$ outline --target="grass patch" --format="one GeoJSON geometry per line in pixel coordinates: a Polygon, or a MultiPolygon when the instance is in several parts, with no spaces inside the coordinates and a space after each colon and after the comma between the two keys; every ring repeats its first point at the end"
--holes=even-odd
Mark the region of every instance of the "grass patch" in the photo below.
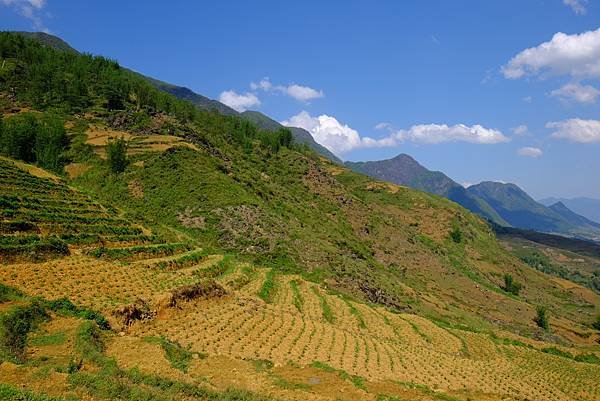
{"type": "Polygon", "coordinates": [[[144,341],[151,343],[160,345],[164,352],[166,358],[172,367],[186,373],[189,366],[195,355],[199,358],[205,358],[207,355],[196,352],[192,352],[182,347],[177,343],[171,342],[163,337],[145,337],[144,341]]]}
{"type": "Polygon", "coordinates": [[[253,359],[251,361],[254,367],[257,372],[264,372],[269,370],[273,368],[274,365],[272,361],[263,359],[253,359]]]}
{"type": "Polygon", "coordinates": [[[366,379],[363,377],[355,375],[351,375],[345,371],[340,369],[337,369],[323,362],[317,361],[313,361],[310,366],[317,369],[323,370],[327,372],[334,373],[338,373],[339,377],[352,383],[356,387],[366,392],[367,392],[367,388],[365,387],[365,383],[366,379]]]}
{"type": "Polygon", "coordinates": [[[1,283],[0,284],[0,303],[11,301],[19,300],[23,298],[23,294],[21,292],[14,288],[5,285],[1,283]]]}
{"type": "Polygon", "coordinates": [[[273,268],[266,273],[264,281],[258,295],[263,300],[268,303],[272,302],[276,292],[277,288],[276,277],[276,273],[273,268]]]}
{"type": "Polygon", "coordinates": [[[554,347],[541,348],[541,352],[573,360],[579,362],[594,364],[600,364],[600,358],[594,354],[582,354],[574,355],[568,352],[559,349],[554,347]]]}
{"type": "Polygon", "coordinates": [[[0,316],[0,359],[3,359],[18,363],[24,362],[25,357],[24,353],[27,342],[28,334],[38,326],[42,322],[49,318],[42,304],[38,301],[34,301],[29,304],[24,306],[16,306],[12,308],[7,312],[0,316]]]}
{"type": "Polygon", "coordinates": [[[331,308],[324,297],[316,286],[312,286],[312,290],[319,299],[320,301],[322,312],[323,318],[328,322],[333,324],[335,321],[335,317],[331,309],[331,308]]]}
{"type": "Polygon", "coordinates": [[[55,333],[41,336],[37,336],[29,339],[28,344],[34,346],[40,346],[59,345],[65,343],[66,339],[66,335],[61,332],[57,332],[59,333],[55,333]]]}
{"type": "Polygon", "coordinates": [[[274,376],[274,384],[283,389],[290,390],[302,390],[307,391],[311,389],[310,385],[305,383],[301,383],[291,382],[283,378],[278,376],[274,376]]]}
{"type": "Polygon", "coordinates": [[[422,384],[419,384],[411,382],[395,381],[395,383],[407,388],[414,389],[418,390],[425,394],[434,398],[446,401],[462,401],[460,398],[454,397],[447,394],[435,391],[427,386],[422,384]]]}
{"type": "Polygon", "coordinates": [[[356,318],[358,322],[358,326],[363,329],[366,328],[366,325],[363,317],[359,310],[348,300],[344,297],[342,296],[341,298],[349,308],[351,314],[356,318]]]}
{"type": "Polygon", "coordinates": [[[0,399],[6,401],[66,401],[66,399],[61,397],[50,397],[45,395],[24,390],[16,388],[8,384],[0,383],[0,399]]]}
{"type": "Polygon", "coordinates": [[[304,300],[301,293],[299,289],[299,284],[297,280],[291,280],[290,282],[290,286],[292,291],[293,297],[293,303],[297,310],[301,313],[302,313],[303,309],[304,300]]]}

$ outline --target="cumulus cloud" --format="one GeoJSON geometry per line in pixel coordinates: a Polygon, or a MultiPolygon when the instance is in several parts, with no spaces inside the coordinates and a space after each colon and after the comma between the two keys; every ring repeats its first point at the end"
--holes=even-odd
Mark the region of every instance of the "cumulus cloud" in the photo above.
{"type": "Polygon", "coordinates": [[[255,94],[251,93],[238,94],[238,93],[232,90],[221,92],[219,97],[219,101],[232,108],[239,112],[246,111],[248,108],[260,106],[261,102],[255,94]]]}
{"type": "Polygon", "coordinates": [[[537,158],[541,156],[543,153],[541,149],[534,147],[523,147],[517,150],[518,155],[525,157],[537,158]]]}
{"type": "Polygon", "coordinates": [[[587,3],[587,0],[563,0],[563,3],[571,8],[575,13],[579,15],[583,15],[587,12],[586,8],[584,4],[587,3]]]}
{"type": "Polygon", "coordinates": [[[520,125],[511,129],[514,135],[519,136],[525,136],[529,134],[529,131],[527,125],[520,125]]]}
{"type": "Polygon", "coordinates": [[[600,97],[600,90],[593,86],[589,85],[583,85],[579,83],[568,83],[562,87],[551,92],[550,96],[559,98],[564,101],[573,101],[581,103],[594,103],[599,95],[600,97]]]}
{"type": "Polygon", "coordinates": [[[554,138],[568,140],[572,142],[583,143],[600,143],[600,120],[585,120],[576,118],[555,122],[550,122],[546,124],[547,128],[554,130],[551,136],[554,138]]]}
{"type": "Polygon", "coordinates": [[[505,77],[511,79],[516,79],[526,76],[531,76],[543,73],[551,75],[567,75],[579,79],[600,77],[600,29],[593,31],[587,31],[580,34],[569,35],[561,32],[555,34],[550,41],[542,43],[538,46],[523,50],[515,56],[505,65],[501,69],[505,77]]]}
{"type": "Polygon", "coordinates": [[[374,138],[366,136],[361,136],[359,132],[345,124],[340,123],[334,116],[323,115],[313,117],[306,110],[281,123],[285,125],[303,128],[310,132],[315,140],[339,156],[359,148],[388,147],[395,147],[406,141],[423,144],[437,144],[445,142],[456,142],[460,141],[478,144],[494,144],[510,140],[498,130],[486,128],[480,125],[469,126],[462,124],[450,126],[443,124],[429,124],[415,125],[407,129],[395,129],[388,123],[377,124],[376,129],[388,129],[388,135],[382,138],[374,138]]]}
{"type": "Polygon", "coordinates": [[[340,122],[334,117],[328,115],[312,116],[307,111],[303,111],[281,123],[286,126],[303,128],[310,132],[316,142],[322,145],[339,156],[358,148],[394,146],[395,142],[392,138],[376,139],[368,137],[363,137],[354,129],[340,122]]]}
{"type": "Polygon", "coordinates": [[[325,95],[322,90],[317,90],[307,86],[299,85],[294,83],[286,85],[273,85],[267,76],[258,82],[251,82],[249,87],[253,90],[262,90],[266,92],[277,92],[291,97],[299,101],[307,103],[308,102],[315,99],[324,97],[325,95]]]}
{"type": "Polygon", "coordinates": [[[32,22],[34,29],[48,33],[51,32],[46,28],[40,15],[40,12],[46,4],[46,0],[0,0],[0,3],[4,5],[12,8],[18,13],[32,22]]]}

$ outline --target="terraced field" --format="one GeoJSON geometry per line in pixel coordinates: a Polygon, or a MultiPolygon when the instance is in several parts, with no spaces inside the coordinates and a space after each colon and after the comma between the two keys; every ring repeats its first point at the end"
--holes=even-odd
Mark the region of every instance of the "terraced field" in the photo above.
{"type": "MultiPolygon", "coordinates": [[[[38,169],[31,172],[24,170],[23,164],[6,159],[0,159],[0,250],[0,261],[15,262],[34,259],[38,261],[58,256],[84,252],[99,259],[130,261],[161,257],[174,257],[178,254],[194,250],[187,243],[165,243],[146,230],[121,217],[117,210],[102,206],[86,195],[70,187],[58,177],[39,176],[38,169]]],[[[197,254],[188,256],[182,261],[172,260],[170,264],[181,265],[198,261],[202,258],[197,254]]]]}
{"type": "Polygon", "coordinates": [[[393,313],[385,309],[344,300],[341,296],[327,293],[298,277],[280,275],[277,279],[277,295],[272,303],[266,303],[243,291],[223,299],[194,301],[162,318],[132,327],[130,333],[137,336],[164,336],[194,351],[246,360],[269,360],[279,367],[291,363],[306,367],[318,361],[354,376],[363,376],[370,381],[395,381],[420,384],[444,393],[459,394],[490,394],[539,400],[599,399],[598,365],[569,361],[562,357],[541,352],[539,348],[518,341],[498,340],[505,333],[491,334],[444,328],[429,320],[412,314],[393,313]],[[302,298],[301,307],[297,307],[297,296],[302,298]],[[330,312],[324,313],[324,305],[329,305],[330,312]]]}
{"type": "MultiPolygon", "coordinates": [[[[600,400],[600,354],[596,345],[551,344],[498,329],[480,331],[357,301],[297,275],[285,275],[222,255],[212,255],[188,242],[163,242],[144,227],[133,225],[116,210],[102,206],[83,193],[73,189],[59,178],[16,162],[0,159],[0,205],[1,283],[50,301],[67,298],[76,304],[104,313],[115,332],[106,335],[107,352],[122,368],[140,368],[185,382],[204,383],[221,390],[234,386],[275,398],[329,400],[341,398],[330,388],[345,389],[344,399],[395,400],[399,399],[492,400],[600,400]],[[172,353],[187,355],[186,369],[173,368],[172,353]],[[229,372],[245,372],[241,381],[229,372]]],[[[51,334],[56,327],[84,323],[55,315],[54,324],[34,333],[28,352],[38,365],[15,367],[1,363],[0,372],[14,384],[22,384],[22,378],[39,374],[45,363],[66,363],[65,353],[77,353],[76,348],[52,349],[34,345],[49,340],[34,340],[39,336],[75,336],[73,329],[51,334]]],[[[22,303],[0,301],[0,314],[22,303]]],[[[51,383],[37,380],[44,393],[53,394],[51,383]]],[[[554,325],[568,331],[568,321],[556,320],[554,325]]],[[[71,388],[65,382],[62,394],[71,388]]],[[[49,380],[64,380],[50,375],[49,380]]]]}

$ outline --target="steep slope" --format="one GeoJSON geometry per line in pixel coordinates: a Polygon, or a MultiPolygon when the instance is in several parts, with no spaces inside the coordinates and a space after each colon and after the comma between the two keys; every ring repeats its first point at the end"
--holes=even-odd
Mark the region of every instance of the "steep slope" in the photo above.
{"type": "Polygon", "coordinates": [[[480,215],[498,224],[508,226],[509,224],[491,207],[482,199],[468,193],[463,186],[458,184],[441,172],[428,170],[407,154],[401,154],[391,159],[378,161],[360,162],[346,162],[345,165],[353,170],[375,178],[442,196],[447,198],[480,215]]]}
{"type": "Polygon", "coordinates": [[[562,202],[566,207],[578,214],[596,223],[600,223],[600,200],[591,198],[581,197],[568,199],[566,198],[547,198],[539,200],[540,203],[546,206],[550,206],[558,202],[562,202]]]}
{"type": "Polygon", "coordinates": [[[586,219],[569,211],[565,211],[563,207],[555,206],[560,213],[537,202],[516,185],[493,182],[484,182],[467,188],[468,193],[483,199],[492,206],[511,226],[544,232],[583,237],[594,240],[600,238],[600,230],[596,226],[588,224],[586,219]],[[568,220],[562,215],[568,216],[568,220]]]}

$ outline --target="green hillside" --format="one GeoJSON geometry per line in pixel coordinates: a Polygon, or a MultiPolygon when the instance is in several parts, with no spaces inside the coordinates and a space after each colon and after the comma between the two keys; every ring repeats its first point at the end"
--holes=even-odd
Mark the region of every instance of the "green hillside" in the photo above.
{"type": "Polygon", "coordinates": [[[28,390],[48,392],[53,396],[92,400],[295,399],[336,400],[341,388],[352,400],[440,399],[465,401],[483,395],[489,399],[574,399],[593,400],[600,392],[597,382],[599,332],[593,326],[600,306],[600,295],[571,281],[560,281],[506,251],[486,221],[446,198],[373,179],[328,160],[294,140],[291,130],[268,130],[240,116],[202,109],[156,88],[144,78],[107,59],[57,50],[14,34],[0,32],[0,111],[0,168],[0,221],[3,263],[0,274],[0,399],[42,399],[28,390]],[[20,245],[53,240],[61,247],[48,255],[20,245]],[[96,323],[100,311],[107,319],[103,328],[96,323]]]}

